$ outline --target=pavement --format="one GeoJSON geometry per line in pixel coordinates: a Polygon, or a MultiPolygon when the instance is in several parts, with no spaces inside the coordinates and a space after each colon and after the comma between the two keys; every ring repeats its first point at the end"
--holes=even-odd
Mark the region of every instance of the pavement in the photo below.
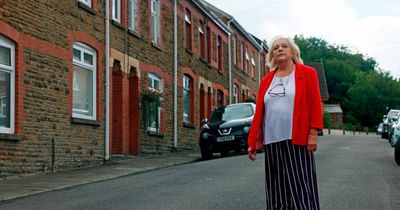
{"type": "Polygon", "coordinates": [[[177,152],[158,155],[135,156],[128,159],[115,161],[109,161],[102,165],[66,171],[45,174],[41,174],[11,178],[0,180],[0,203],[9,202],[13,200],[41,193],[64,189],[96,182],[99,182],[114,179],[120,177],[141,173],[163,168],[190,163],[198,161],[201,159],[200,150],[178,150],[177,152]]]}

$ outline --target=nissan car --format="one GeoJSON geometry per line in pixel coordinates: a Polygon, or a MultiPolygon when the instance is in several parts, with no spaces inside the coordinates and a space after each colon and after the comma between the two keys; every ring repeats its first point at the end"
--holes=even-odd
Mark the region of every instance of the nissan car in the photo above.
{"type": "Polygon", "coordinates": [[[209,120],[205,118],[202,123],[202,127],[200,135],[199,142],[202,158],[206,160],[213,158],[213,153],[220,153],[223,157],[228,155],[230,151],[241,152],[247,152],[247,140],[255,110],[255,103],[237,103],[218,108],[213,111],[209,120]]]}

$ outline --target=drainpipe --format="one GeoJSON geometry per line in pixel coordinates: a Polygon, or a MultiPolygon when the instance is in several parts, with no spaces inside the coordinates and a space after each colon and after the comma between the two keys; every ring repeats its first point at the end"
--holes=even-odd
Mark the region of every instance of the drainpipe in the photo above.
{"type": "Polygon", "coordinates": [[[261,47],[259,51],[259,55],[258,57],[259,61],[258,76],[258,85],[260,85],[261,77],[261,75],[262,65],[265,65],[263,64],[262,63],[261,57],[261,53],[263,49],[263,44],[265,43],[261,42],[261,47]]]}
{"type": "Polygon", "coordinates": [[[110,49],[110,42],[109,35],[110,37],[109,28],[109,9],[110,5],[109,4],[109,0],[106,0],[105,3],[105,40],[105,66],[106,82],[105,87],[106,91],[105,98],[105,146],[105,160],[108,160],[110,156],[109,151],[109,136],[110,130],[109,125],[110,123],[109,102],[110,90],[109,92],[110,76],[109,68],[110,58],[110,53],[109,55],[110,49]]]}
{"type": "Polygon", "coordinates": [[[178,62],[177,39],[177,0],[174,0],[174,102],[173,100],[174,106],[174,114],[173,119],[174,117],[174,123],[173,127],[174,131],[173,130],[174,147],[175,153],[177,150],[178,143],[177,124],[177,117],[178,119],[177,112],[177,93],[178,95],[177,88],[178,66],[178,62]]]}
{"type": "MultiPolygon", "coordinates": [[[[232,61],[231,54],[231,34],[233,33],[229,33],[228,40],[228,67],[229,87],[229,104],[232,104],[232,71],[232,64],[231,59],[232,61]]],[[[232,18],[227,22],[229,30],[231,29],[230,26],[231,22],[235,19],[232,18]]]]}

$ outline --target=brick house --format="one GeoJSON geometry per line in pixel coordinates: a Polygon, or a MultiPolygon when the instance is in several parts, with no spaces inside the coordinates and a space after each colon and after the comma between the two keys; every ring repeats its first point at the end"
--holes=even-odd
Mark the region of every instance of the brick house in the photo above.
{"type": "Polygon", "coordinates": [[[0,10],[0,92],[2,108],[0,118],[0,178],[17,175],[69,169],[100,164],[113,155],[137,155],[145,153],[164,153],[180,149],[197,148],[200,121],[208,116],[215,107],[255,98],[260,79],[266,70],[264,65],[267,49],[260,40],[246,32],[233,17],[202,1],[196,0],[177,1],[163,0],[112,0],[38,1],[28,0],[23,4],[13,1],[4,1],[0,10]],[[142,98],[147,91],[159,93],[162,103],[160,107],[145,103],[142,98]]]}

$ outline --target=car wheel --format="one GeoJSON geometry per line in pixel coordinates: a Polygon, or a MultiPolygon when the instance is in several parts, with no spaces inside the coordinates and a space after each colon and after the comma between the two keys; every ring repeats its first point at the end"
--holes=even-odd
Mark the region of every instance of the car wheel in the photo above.
{"type": "Polygon", "coordinates": [[[213,158],[213,156],[212,145],[210,144],[205,144],[203,145],[202,145],[200,149],[201,149],[201,155],[203,160],[209,160],[213,158]]]}
{"type": "Polygon", "coordinates": [[[398,141],[394,151],[395,160],[396,164],[400,166],[400,144],[398,141]]]}

